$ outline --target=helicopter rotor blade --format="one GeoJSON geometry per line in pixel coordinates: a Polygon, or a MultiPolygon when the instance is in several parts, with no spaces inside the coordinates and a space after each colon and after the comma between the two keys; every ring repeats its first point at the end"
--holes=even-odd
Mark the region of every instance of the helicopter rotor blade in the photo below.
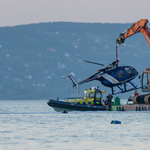
{"type": "Polygon", "coordinates": [[[90,61],[86,60],[83,61],[94,64],[99,65],[106,67],[108,66],[103,64],[102,64],[90,61]]]}

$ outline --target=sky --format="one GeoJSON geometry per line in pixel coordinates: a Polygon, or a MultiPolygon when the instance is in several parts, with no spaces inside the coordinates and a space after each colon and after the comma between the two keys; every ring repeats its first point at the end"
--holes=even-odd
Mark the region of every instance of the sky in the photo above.
{"type": "Polygon", "coordinates": [[[5,26],[12,26],[26,24],[45,22],[61,22],[59,21],[68,22],[80,22],[93,23],[97,22],[104,23],[132,23],[137,21],[141,19],[150,19],[150,0],[0,0],[0,27],[5,26]]]}

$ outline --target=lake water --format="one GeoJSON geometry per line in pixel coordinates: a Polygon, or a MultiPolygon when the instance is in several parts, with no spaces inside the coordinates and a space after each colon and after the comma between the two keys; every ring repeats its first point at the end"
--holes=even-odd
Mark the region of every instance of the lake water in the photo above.
{"type": "Polygon", "coordinates": [[[150,112],[89,112],[69,112],[68,114],[64,114],[56,112],[50,107],[47,104],[47,100],[9,100],[1,100],[0,103],[0,150],[108,150],[150,150],[150,112]],[[122,122],[122,124],[109,124],[113,120],[118,120],[122,122]]]}

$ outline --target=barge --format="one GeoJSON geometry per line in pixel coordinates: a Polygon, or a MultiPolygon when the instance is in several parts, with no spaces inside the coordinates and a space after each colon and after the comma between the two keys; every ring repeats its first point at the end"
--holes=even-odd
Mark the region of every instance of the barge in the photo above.
{"type": "Polygon", "coordinates": [[[130,96],[132,97],[128,97],[130,98],[128,99],[126,104],[122,104],[121,106],[119,97],[116,97],[114,100],[114,102],[112,102],[111,111],[150,111],[150,104],[142,103],[138,104],[136,100],[135,102],[136,97],[139,97],[137,96],[130,96]]]}

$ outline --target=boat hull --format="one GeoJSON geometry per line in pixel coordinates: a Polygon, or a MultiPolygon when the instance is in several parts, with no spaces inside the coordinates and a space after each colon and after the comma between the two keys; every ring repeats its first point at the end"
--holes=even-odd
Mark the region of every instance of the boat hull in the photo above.
{"type": "Polygon", "coordinates": [[[93,105],[79,104],[69,103],[61,101],[53,100],[51,99],[46,103],[56,111],[58,112],[62,112],[66,110],[67,111],[105,111],[106,109],[106,107],[102,105],[93,105]]]}

